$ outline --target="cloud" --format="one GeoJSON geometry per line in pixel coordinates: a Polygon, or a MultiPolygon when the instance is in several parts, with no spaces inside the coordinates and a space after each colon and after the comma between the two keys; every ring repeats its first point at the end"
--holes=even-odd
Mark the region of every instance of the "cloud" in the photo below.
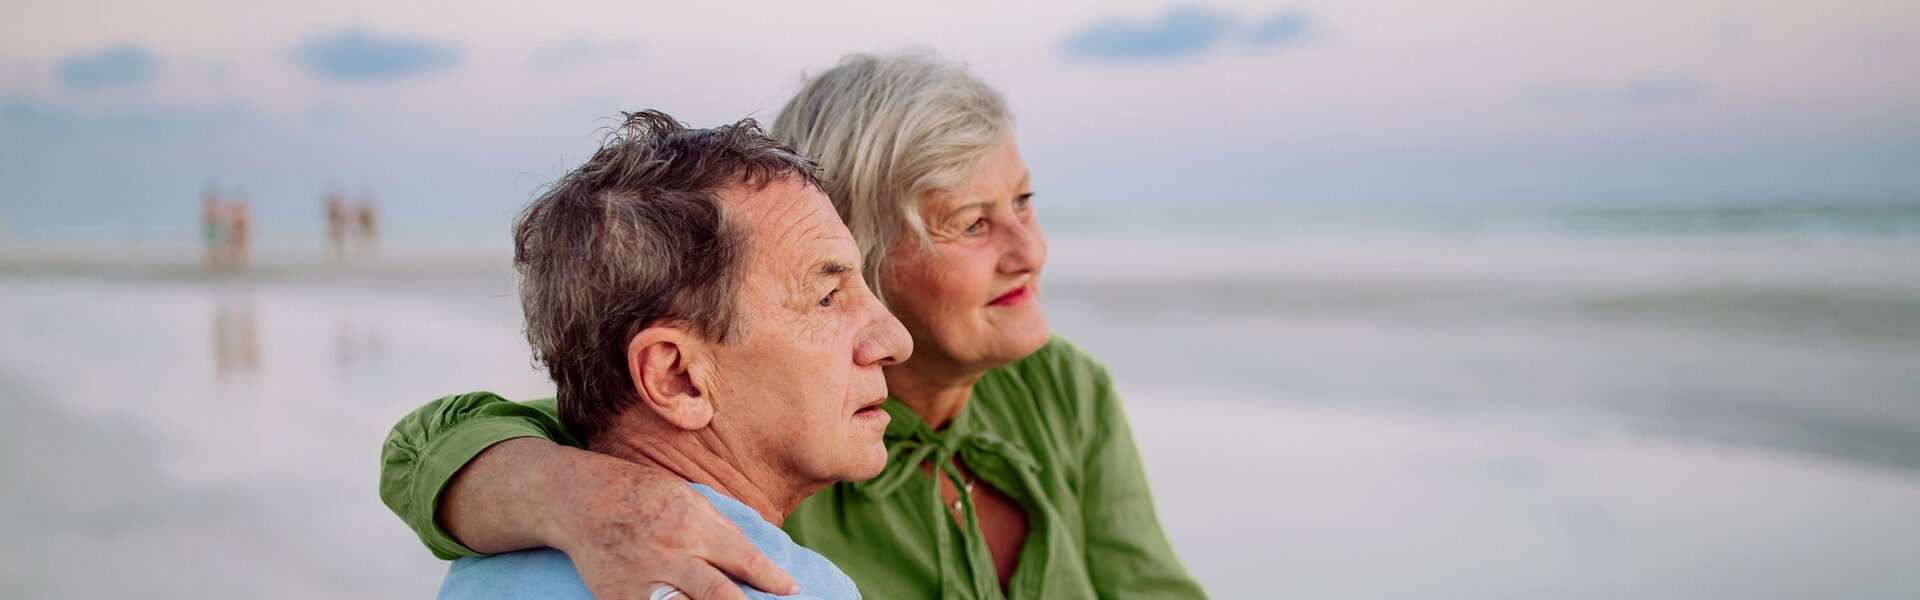
{"type": "Polygon", "coordinates": [[[158,68],[158,60],[149,52],[139,47],[130,45],[118,45],[94,52],[67,57],[60,62],[59,75],[64,84],[73,88],[114,87],[141,85],[152,80],[158,68]]]}
{"type": "Polygon", "coordinates": [[[1106,20],[1070,35],[1062,48],[1069,57],[1114,60],[1164,59],[1196,55],[1216,46],[1226,38],[1233,24],[1231,16],[1194,7],[1179,7],[1171,10],[1155,22],[1140,23],[1117,18],[1106,20]]]}
{"type": "Polygon", "coordinates": [[[79,130],[81,120],[78,114],[68,108],[42,104],[18,97],[7,98],[5,103],[0,105],[0,121],[4,122],[8,129],[20,133],[48,137],[58,137],[71,135],[79,130]]]}
{"type": "Polygon", "coordinates": [[[1274,46],[1298,40],[1306,33],[1307,18],[1303,11],[1289,10],[1275,15],[1257,25],[1249,36],[1247,41],[1252,45],[1258,47],[1274,46]]]}
{"type": "Polygon", "coordinates": [[[461,54],[457,47],[429,40],[370,34],[358,28],[351,28],[340,32],[317,35],[310,38],[295,49],[293,58],[312,73],[325,79],[350,82],[374,82],[389,81],[450,68],[460,62],[461,54]]]}
{"type": "Polygon", "coordinates": [[[1658,76],[1641,78],[1613,85],[1546,84],[1534,86],[1523,93],[1524,98],[1532,103],[1553,106],[1648,106],[1669,104],[1695,99],[1704,92],[1698,79],[1676,76],[1658,76]]]}
{"type": "Polygon", "coordinates": [[[529,55],[528,68],[534,72],[547,73],[613,61],[634,59],[640,55],[639,44],[630,41],[602,42],[587,40],[574,40],[558,44],[537,48],[529,55]]]}
{"type": "Polygon", "coordinates": [[[106,131],[121,139],[201,135],[218,132],[238,121],[245,112],[233,105],[202,107],[161,104],[103,111],[85,111],[14,96],[0,104],[0,123],[13,132],[43,138],[73,137],[95,131],[106,131]]]}

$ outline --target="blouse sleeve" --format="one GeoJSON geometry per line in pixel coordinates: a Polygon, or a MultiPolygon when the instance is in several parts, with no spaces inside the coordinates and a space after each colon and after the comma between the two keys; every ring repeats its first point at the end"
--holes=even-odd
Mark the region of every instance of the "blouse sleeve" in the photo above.
{"type": "Polygon", "coordinates": [[[1081,502],[1087,546],[1087,566],[1101,598],[1206,598],[1205,592],[1180,561],[1158,519],[1143,466],[1122,404],[1105,367],[1060,339],[1054,343],[1065,351],[1055,372],[1069,376],[1071,392],[1080,396],[1082,412],[1079,420],[1086,425],[1081,502]]]}
{"type": "Polygon", "coordinates": [[[437,558],[449,560],[459,557],[481,555],[461,544],[439,526],[436,516],[441,494],[456,473],[483,450],[499,442],[522,437],[536,437],[571,446],[581,445],[562,428],[557,416],[557,404],[553,397],[517,403],[485,391],[437,398],[409,414],[392,428],[383,446],[380,488],[381,498],[419,537],[437,558]]]}

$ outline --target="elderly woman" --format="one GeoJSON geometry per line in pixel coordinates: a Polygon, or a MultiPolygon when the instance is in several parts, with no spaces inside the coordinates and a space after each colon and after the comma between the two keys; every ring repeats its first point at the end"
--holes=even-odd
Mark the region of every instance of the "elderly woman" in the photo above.
{"type": "MultiPolygon", "coordinates": [[[[772,132],[821,164],[829,195],[860,246],[868,281],[912,335],[913,358],[885,368],[888,463],[878,478],[835,485],[801,502],[783,526],[793,539],[837,563],[869,598],[1199,598],[1205,594],[1180,563],[1159,524],[1127,420],[1105,368],[1064,340],[1050,335],[1039,301],[1047,246],[1034,208],[1030,178],[1012,134],[1012,118],[1000,95],[956,66],[912,56],[854,57],[808,82],[777,118],[772,132]]],[[[566,551],[594,592],[603,596],[637,597],[668,583],[701,600],[739,597],[722,570],[762,589],[787,594],[793,585],[693,494],[663,475],[566,447],[578,443],[556,424],[551,399],[518,404],[484,393],[442,398],[397,424],[384,449],[382,497],[442,558],[547,545],[566,551]]]]}

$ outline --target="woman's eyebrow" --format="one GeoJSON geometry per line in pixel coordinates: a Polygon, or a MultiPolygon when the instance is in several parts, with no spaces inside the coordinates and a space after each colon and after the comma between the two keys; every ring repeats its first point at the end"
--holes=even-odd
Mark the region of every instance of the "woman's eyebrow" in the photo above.
{"type": "Polygon", "coordinates": [[[991,208],[994,202],[990,200],[984,200],[961,205],[951,210],[944,215],[942,220],[948,219],[966,210],[973,208],[991,208]]]}

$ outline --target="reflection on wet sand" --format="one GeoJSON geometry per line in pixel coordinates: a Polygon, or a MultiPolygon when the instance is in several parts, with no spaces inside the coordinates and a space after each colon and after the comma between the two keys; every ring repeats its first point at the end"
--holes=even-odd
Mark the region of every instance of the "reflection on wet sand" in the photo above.
{"type": "Polygon", "coordinates": [[[357,367],[379,363],[384,357],[385,340],[381,330],[376,323],[357,321],[351,318],[344,317],[339,320],[335,329],[334,342],[334,356],[335,364],[343,374],[357,367]]]}
{"type": "Polygon", "coordinates": [[[214,361],[216,378],[222,382],[253,379],[258,375],[261,363],[259,339],[257,324],[251,299],[242,297],[227,297],[217,301],[213,322],[214,361]]]}
{"type": "MultiPolygon", "coordinates": [[[[1044,301],[1055,329],[1107,363],[1123,393],[1169,535],[1215,597],[1468,598],[1920,597],[1920,461],[1919,363],[1920,253],[1910,246],[1697,249],[1542,246],[1517,251],[1465,246],[1403,248],[1380,244],[1246,250],[1226,258],[1180,255],[1187,245],[1121,250],[1056,241],[1044,301]]],[[[196,256],[21,261],[0,255],[0,404],[13,430],[58,432],[0,448],[0,597],[116,597],[143,593],[203,597],[390,597],[430,595],[443,572],[371,490],[381,438],[400,415],[441,394],[486,388],[517,399],[551,395],[551,383],[529,364],[507,259],[410,260],[390,252],[377,263],[335,266],[321,254],[300,262],[263,258],[245,273],[204,274],[196,256]],[[97,556],[141,565],[95,578],[97,556]]]]}

